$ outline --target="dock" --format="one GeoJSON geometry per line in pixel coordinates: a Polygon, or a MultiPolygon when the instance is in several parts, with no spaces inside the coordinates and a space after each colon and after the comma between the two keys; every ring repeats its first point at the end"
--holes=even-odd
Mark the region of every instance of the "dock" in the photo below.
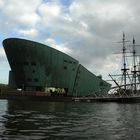
{"type": "Polygon", "coordinates": [[[1,92],[0,95],[0,99],[13,100],[21,100],[36,101],[43,101],[50,102],[48,101],[52,102],[51,101],[61,102],[63,101],[70,102],[72,101],[72,97],[66,96],[67,97],[63,96],[50,96],[50,95],[43,92],[35,92],[29,91],[31,92],[27,91],[23,91],[25,92],[19,91],[13,92],[9,91],[11,92],[1,92]]]}
{"type": "Polygon", "coordinates": [[[110,102],[127,103],[137,103],[139,102],[140,104],[140,97],[139,95],[127,96],[114,96],[98,97],[80,97],[64,96],[51,96],[43,92],[24,92],[18,91],[20,92],[6,92],[0,93],[0,99],[13,100],[26,100],[37,101],[41,101],[52,102],[50,101],[59,102],[90,102],[88,103],[97,102],[110,102]]]}
{"type": "Polygon", "coordinates": [[[123,96],[121,97],[73,97],[72,100],[76,102],[111,102],[126,103],[136,103],[140,102],[140,96],[123,96]]]}

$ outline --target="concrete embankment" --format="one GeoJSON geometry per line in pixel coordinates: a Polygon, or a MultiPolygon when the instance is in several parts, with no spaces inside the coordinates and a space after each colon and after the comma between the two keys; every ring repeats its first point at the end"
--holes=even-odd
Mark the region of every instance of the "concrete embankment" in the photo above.
{"type": "Polygon", "coordinates": [[[111,102],[126,103],[135,103],[140,102],[140,96],[127,96],[123,97],[75,97],[74,96],[73,101],[80,102],[111,102]]]}
{"type": "Polygon", "coordinates": [[[73,102],[71,101],[78,102],[111,102],[128,103],[133,103],[140,102],[140,96],[130,96],[114,97],[76,97],[60,96],[51,96],[45,93],[41,92],[3,92],[1,93],[0,94],[0,99],[15,100],[30,100],[41,101],[45,101],[50,102],[48,101],[69,102],[73,102]]]}

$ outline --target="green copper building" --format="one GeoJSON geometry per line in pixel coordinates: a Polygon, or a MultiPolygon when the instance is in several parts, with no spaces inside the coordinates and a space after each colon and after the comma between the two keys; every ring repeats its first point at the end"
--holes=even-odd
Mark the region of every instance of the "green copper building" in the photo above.
{"type": "Polygon", "coordinates": [[[102,79],[102,78],[97,76],[93,74],[89,71],[76,60],[68,55],[53,48],[36,42],[17,38],[10,38],[3,41],[3,45],[11,68],[11,70],[9,73],[9,86],[16,89],[21,88],[27,91],[45,91],[49,89],[58,89],[62,91],[63,88],[63,90],[67,96],[91,96],[96,94],[97,95],[101,96],[107,93],[110,88],[111,85],[103,80],[102,79]]]}

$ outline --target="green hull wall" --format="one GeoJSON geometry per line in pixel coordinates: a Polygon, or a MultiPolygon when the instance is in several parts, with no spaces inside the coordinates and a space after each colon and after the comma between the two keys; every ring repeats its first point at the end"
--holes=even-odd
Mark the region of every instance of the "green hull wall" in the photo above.
{"type": "Polygon", "coordinates": [[[18,88],[23,88],[26,90],[44,90],[46,86],[47,87],[51,87],[62,88],[66,89],[68,95],[73,96],[88,96],[94,94],[102,95],[107,93],[111,85],[108,83],[99,78],[90,72],[78,62],[78,61],[71,57],[55,49],[45,45],[35,42],[27,40],[14,38],[10,38],[3,41],[3,45],[11,68],[11,71],[9,77],[9,84],[11,87],[18,88]]]}

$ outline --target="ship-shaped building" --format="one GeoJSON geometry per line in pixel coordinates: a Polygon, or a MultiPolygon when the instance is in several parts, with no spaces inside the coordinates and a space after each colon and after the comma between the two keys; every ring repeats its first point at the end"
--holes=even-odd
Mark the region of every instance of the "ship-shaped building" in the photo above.
{"type": "Polygon", "coordinates": [[[43,44],[36,42],[23,39],[15,38],[4,39],[3,44],[4,48],[10,65],[11,69],[9,73],[9,86],[14,89],[20,88],[21,89],[27,91],[39,91],[55,93],[62,93],[68,96],[102,96],[107,94],[111,86],[110,84],[103,80],[101,76],[97,76],[92,73],[89,71],[76,60],[70,56],[53,48],[43,44]]]}

